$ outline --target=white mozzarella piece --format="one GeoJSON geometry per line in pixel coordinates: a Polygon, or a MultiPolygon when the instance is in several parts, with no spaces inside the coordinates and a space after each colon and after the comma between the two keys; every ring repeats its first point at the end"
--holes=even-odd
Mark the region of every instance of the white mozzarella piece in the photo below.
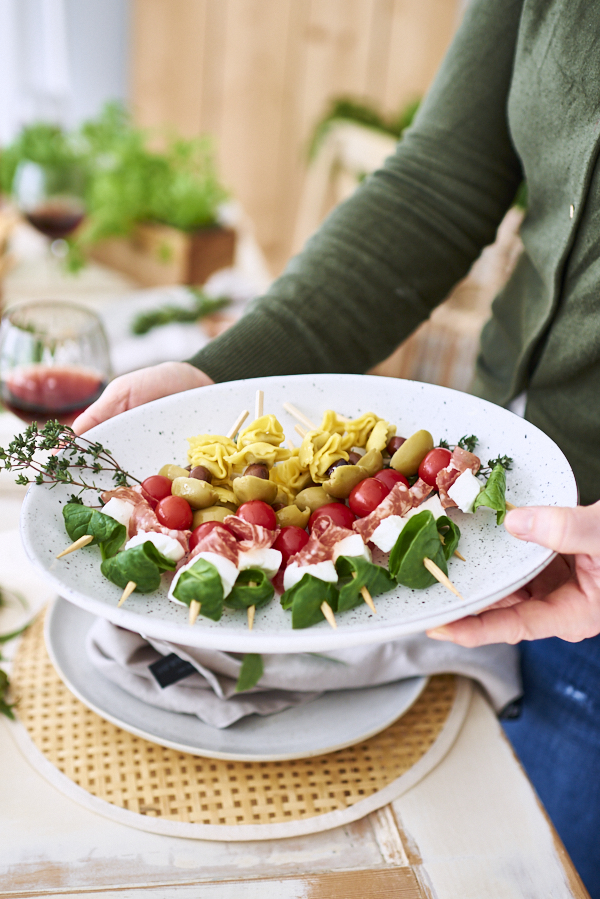
{"type": "Polygon", "coordinates": [[[475,500],[483,488],[482,484],[476,477],[470,469],[466,469],[457,479],[453,485],[448,490],[449,497],[454,500],[461,511],[467,513],[473,512],[473,505],[475,500]]]}
{"type": "Polygon", "coordinates": [[[367,561],[371,561],[371,554],[368,548],[359,534],[353,534],[344,538],[334,545],[332,553],[332,560],[334,564],[340,556],[357,557],[365,558],[367,561]]]}
{"type": "Polygon", "coordinates": [[[381,551],[388,552],[392,549],[396,542],[398,537],[406,523],[407,519],[396,515],[392,515],[383,519],[374,532],[370,539],[381,551]]]}
{"type": "Polygon", "coordinates": [[[268,578],[273,578],[280,568],[282,559],[282,555],[280,551],[270,548],[259,548],[239,553],[238,560],[239,570],[254,569],[262,570],[268,578]]]}
{"type": "Polygon", "coordinates": [[[199,559],[203,559],[212,564],[217,570],[221,578],[223,589],[224,598],[229,595],[235,583],[239,572],[237,566],[232,563],[229,559],[212,552],[206,551],[197,554],[185,565],[177,572],[173,580],[168,594],[169,598],[175,602],[180,602],[172,595],[175,589],[178,581],[182,573],[192,567],[199,559]]]}
{"type": "Polygon", "coordinates": [[[334,564],[328,560],[299,567],[297,563],[290,563],[285,570],[284,577],[284,590],[289,590],[299,582],[305,574],[310,574],[319,579],[331,583],[337,583],[338,577],[334,564]]]}
{"type": "Polygon", "coordinates": [[[446,514],[446,511],[442,505],[438,495],[434,495],[426,500],[420,505],[411,509],[405,514],[404,518],[407,519],[426,510],[431,511],[435,520],[446,514]]]}
{"type": "Polygon", "coordinates": [[[128,528],[130,519],[134,509],[134,505],[116,497],[112,497],[101,509],[102,513],[107,515],[128,528]]]}
{"type": "Polygon", "coordinates": [[[129,549],[147,542],[151,542],[162,555],[173,562],[178,562],[184,555],[184,549],[178,541],[168,535],[152,531],[148,532],[140,531],[126,543],[125,550],[129,549]]]}

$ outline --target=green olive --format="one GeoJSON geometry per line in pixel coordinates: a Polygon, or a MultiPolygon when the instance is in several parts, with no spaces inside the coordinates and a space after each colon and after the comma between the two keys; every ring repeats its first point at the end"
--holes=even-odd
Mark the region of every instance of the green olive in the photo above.
{"type": "Polygon", "coordinates": [[[211,506],[204,509],[198,510],[193,514],[192,529],[196,528],[201,524],[210,521],[217,521],[221,522],[233,513],[229,510],[222,506],[211,506]]]}
{"type": "Polygon", "coordinates": [[[361,481],[365,479],[368,475],[364,468],[360,465],[344,465],[335,468],[332,472],[330,478],[322,483],[322,489],[331,497],[338,499],[346,499],[354,487],[361,481]]]}
{"type": "Polygon", "coordinates": [[[215,503],[217,499],[217,495],[214,489],[207,482],[187,477],[176,477],[172,483],[172,494],[176,496],[180,496],[184,498],[194,510],[207,508],[215,503]]]}
{"type": "Polygon", "coordinates": [[[277,486],[274,482],[252,475],[245,475],[234,479],[232,485],[236,500],[239,504],[253,500],[261,500],[269,504],[274,503],[278,490],[277,486]]]}
{"type": "Polygon", "coordinates": [[[174,479],[183,477],[188,478],[190,474],[188,470],[176,464],[166,464],[159,470],[159,475],[164,476],[173,481],[174,479]]]}
{"type": "Polygon", "coordinates": [[[307,508],[301,511],[295,503],[276,511],[276,518],[279,527],[295,526],[296,527],[305,528],[312,512],[307,508]]]}
{"type": "Polygon", "coordinates": [[[331,502],[331,496],[320,486],[313,486],[300,491],[296,496],[294,501],[297,507],[301,510],[309,509],[311,513],[321,506],[331,502]]]}
{"type": "Polygon", "coordinates": [[[382,453],[376,449],[372,449],[364,454],[357,464],[368,473],[366,476],[371,477],[383,468],[383,460],[382,453]]]}
{"type": "Polygon", "coordinates": [[[434,447],[434,443],[432,435],[427,430],[419,430],[406,440],[394,454],[391,459],[390,466],[406,476],[416,475],[421,462],[424,458],[434,447]]]}

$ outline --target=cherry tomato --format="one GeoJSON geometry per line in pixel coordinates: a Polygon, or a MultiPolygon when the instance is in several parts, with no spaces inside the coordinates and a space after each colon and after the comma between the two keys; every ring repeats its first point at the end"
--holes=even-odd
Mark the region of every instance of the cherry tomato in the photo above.
{"type": "Polygon", "coordinates": [[[193,514],[190,506],[183,497],[175,496],[167,496],[159,501],[155,510],[158,521],[164,526],[171,529],[184,530],[189,528],[192,524],[193,514]]]}
{"type": "Polygon", "coordinates": [[[141,484],[144,497],[154,508],[158,502],[164,498],[171,495],[172,483],[170,479],[164,476],[158,475],[154,475],[145,479],[141,484]]]}
{"type": "Polygon", "coordinates": [[[409,488],[409,483],[406,477],[401,473],[391,468],[387,468],[377,472],[373,477],[388,487],[391,492],[396,483],[400,482],[409,488]]]}
{"type": "Polygon", "coordinates": [[[263,501],[259,500],[251,500],[244,503],[240,506],[235,514],[241,518],[252,524],[258,525],[274,531],[277,527],[277,520],[272,507],[263,501]]]}
{"type": "Polygon", "coordinates": [[[325,517],[329,517],[336,525],[350,529],[356,517],[350,509],[342,503],[336,502],[332,502],[319,507],[312,514],[308,523],[308,528],[311,532],[314,524],[319,518],[325,517]]]}
{"type": "Polygon", "coordinates": [[[224,531],[227,530],[219,521],[208,521],[202,523],[193,530],[189,542],[189,546],[190,550],[194,549],[198,542],[216,527],[221,527],[224,531]]]}
{"type": "Polygon", "coordinates": [[[359,517],[364,517],[372,512],[388,494],[391,488],[381,481],[373,477],[374,478],[367,478],[354,487],[349,496],[349,505],[351,510],[359,517]]]}
{"type": "Polygon", "coordinates": [[[302,528],[295,526],[284,526],[281,530],[277,538],[273,544],[273,548],[280,551],[282,555],[284,565],[286,565],[290,557],[298,552],[305,546],[309,539],[308,533],[302,528]]]}
{"type": "Polygon", "coordinates": [[[418,469],[418,476],[430,486],[435,487],[437,474],[442,470],[449,466],[452,455],[448,449],[438,447],[430,451],[421,462],[418,469]]]}

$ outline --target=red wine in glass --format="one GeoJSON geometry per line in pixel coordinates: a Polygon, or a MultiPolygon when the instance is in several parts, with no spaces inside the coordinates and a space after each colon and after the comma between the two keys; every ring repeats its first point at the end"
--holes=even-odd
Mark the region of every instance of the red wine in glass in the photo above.
{"type": "Polygon", "coordinates": [[[58,199],[43,202],[25,213],[27,219],[34,228],[52,240],[64,239],[75,230],[84,218],[84,207],[58,199]]]}
{"type": "Polygon", "coordinates": [[[96,372],[88,369],[75,367],[58,367],[42,365],[35,365],[15,370],[4,378],[2,386],[2,401],[7,408],[24,421],[28,423],[35,421],[42,427],[48,420],[57,420],[62,424],[71,425],[77,416],[99,397],[108,382],[96,372]]]}

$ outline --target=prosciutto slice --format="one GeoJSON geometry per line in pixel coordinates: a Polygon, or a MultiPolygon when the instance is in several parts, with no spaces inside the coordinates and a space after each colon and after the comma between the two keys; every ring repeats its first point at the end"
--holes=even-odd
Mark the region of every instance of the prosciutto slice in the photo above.
{"type": "Polygon", "coordinates": [[[300,551],[290,558],[288,564],[294,562],[302,567],[320,562],[332,560],[334,546],[343,539],[353,534],[352,530],[336,525],[331,519],[324,516],[316,520],[312,528],[311,534],[307,543],[300,551]]]}
{"type": "Polygon", "coordinates": [[[187,530],[170,529],[160,524],[154,510],[141,494],[141,487],[130,488],[126,487],[120,487],[113,490],[105,491],[100,495],[105,503],[112,498],[118,498],[135,506],[128,524],[128,537],[131,538],[141,531],[147,532],[152,531],[164,534],[178,541],[186,554],[189,549],[189,539],[191,532],[187,530]]]}
{"type": "Polygon", "coordinates": [[[239,551],[244,552],[256,549],[267,549],[271,548],[279,533],[279,529],[272,530],[256,524],[251,523],[235,515],[229,515],[225,520],[225,527],[237,538],[239,551]]]}
{"type": "Polygon", "coordinates": [[[391,491],[376,508],[372,513],[354,522],[353,528],[363,539],[367,543],[381,522],[386,518],[393,515],[398,516],[403,516],[412,508],[419,505],[431,492],[433,488],[419,478],[411,488],[407,488],[402,482],[395,484],[391,491]]]}
{"type": "Polygon", "coordinates": [[[234,535],[223,526],[213,528],[200,539],[183,563],[187,564],[201,552],[211,552],[219,555],[227,559],[237,566],[238,560],[239,545],[234,535]]]}
{"type": "Polygon", "coordinates": [[[459,477],[465,470],[469,469],[476,475],[482,465],[479,457],[457,446],[454,450],[448,467],[439,472],[436,479],[436,483],[439,493],[441,503],[444,508],[456,507],[457,504],[448,496],[448,491],[459,477]]]}

